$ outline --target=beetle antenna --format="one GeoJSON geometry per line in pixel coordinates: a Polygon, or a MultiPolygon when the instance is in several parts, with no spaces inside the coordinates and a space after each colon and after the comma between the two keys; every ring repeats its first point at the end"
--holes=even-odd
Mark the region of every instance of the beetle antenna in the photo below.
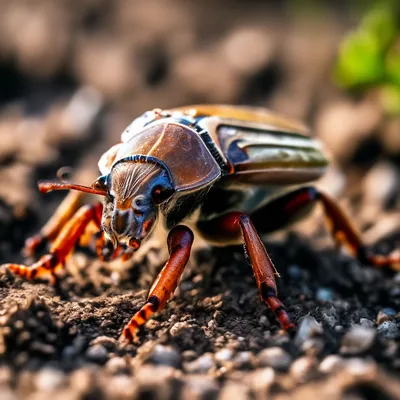
{"type": "Polygon", "coordinates": [[[107,196],[107,191],[100,189],[72,183],[52,181],[39,181],[38,186],[41,193],[46,193],[57,190],[75,190],[79,191],[98,195],[107,196]]]}

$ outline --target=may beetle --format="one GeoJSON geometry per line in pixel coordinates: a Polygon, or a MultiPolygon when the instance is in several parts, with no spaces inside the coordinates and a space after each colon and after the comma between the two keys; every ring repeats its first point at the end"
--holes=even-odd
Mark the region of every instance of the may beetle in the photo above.
{"type": "Polygon", "coordinates": [[[266,233],[274,231],[290,223],[318,202],[323,205],[331,230],[337,242],[346,245],[361,261],[376,265],[394,265],[399,263],[399,257],[393,255],[383,256],[369,254],[363,245],[359,235],[335,201],[311,186],[301,186],[320,177],[327,167],[327,160],[318,142],[308,136],[307,129],[299,123],[262,109],[216,105],[200,105],[163,111],[158,109],[146,113],[132,122],[122,134],[120,143],[112,147],[100,158],[98,166],[102,175],[89,187],[63,182],[38,182],[41,192],[70,189],[104,196],[104,202],[77,208],[79,193],[70,193],[54,215],[37,236],[27,240],[26,250],[31,253],[44,241],[53,241],[49,251],[30,267],[8,263],[8,267],[14,274],[30,279],[49,274],[54,278],[56,270],[61,267],[90,222],[94,222],[99,230],[96,239],[96,250],[101,260],[109,260],[118,256],[128,259],[150,234],[159,218],[163,218],[166,227],[170,230],[167,241],[170,256],[151,288],[146,302],[125,327],[121,335],[121,341],[131,341],[137,330],[157,311],[163,308],[175,289],[189,257],[194,236],[190,228],[182,224],[196,211],[197,221],[192,228],[210,242],[220,244],[243,243],[251,263],[261,298],[273,312],[284,330],[292,330],[294,326],[278,297],[274,276],[277,272],[257,232],[266,233]]]}

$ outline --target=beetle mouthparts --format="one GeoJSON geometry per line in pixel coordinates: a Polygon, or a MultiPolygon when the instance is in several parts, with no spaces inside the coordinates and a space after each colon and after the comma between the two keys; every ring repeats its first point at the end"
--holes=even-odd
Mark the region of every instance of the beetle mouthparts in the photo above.
{"type": "Polygon", "coordinates": [[[105,196],[107,195],[107,190],[96,189],[87,186],[69,183],[53,181],[39,181],[38,186],[41,193],[46,193],[57,190],[75,190],[88,193],[105,196]]]}
{"type": "Polygon", "coordinates": [[[129,241],[129,242],[128,246],[134,250],[135,251],[137,251],[139,248],[141,243],[142,242],[138,239],[131,238],[129,241]]]}

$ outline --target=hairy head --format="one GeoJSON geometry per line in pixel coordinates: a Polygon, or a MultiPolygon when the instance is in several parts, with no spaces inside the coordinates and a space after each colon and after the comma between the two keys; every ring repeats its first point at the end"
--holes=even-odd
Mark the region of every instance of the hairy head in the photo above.
{"type": "Polygon", "coordinates": [[[115,248],[117,243],[124,244],[137,249],[140,245],[141,241],[149,235],[154,227],[158,217],[159,205],[168,199],[174,191],[167,171],[159,165],[151,163],[141,162],[136,163],[127,161],[125,162],[117,163],[112,169],[106,180],[108,192],[103,213],[102,228],[113,243],[115,248]]]}

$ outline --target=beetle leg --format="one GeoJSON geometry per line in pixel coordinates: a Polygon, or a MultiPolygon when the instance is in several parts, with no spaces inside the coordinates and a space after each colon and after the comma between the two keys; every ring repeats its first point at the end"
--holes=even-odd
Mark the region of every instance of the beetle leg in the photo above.
{"type": "Polygon", "coordinates": [[[312,187],[304,187],[288,193],[274,200],[259,210],[252,214],[252,218],[255,222],[256,228],[265,233],[271,232],[284,226],[296,219],[319,201],[323,206],[328,224],[335,240],[338,244],[346,246],[354,256],[358,257],[362,261],[377,266],[389,265],[394,267],[396,264],[400,264],[400,258],[398,255],[390,254],[386,256],[371,254],[366,248],[362,241],[361,236],[337,202],[329,196],[312,187]]]}
{"type": "Polygon", "coordinates": [[[87,225],[92,221],[100,225],[103,204],[97,203],[98,204],[84,206],[79,209],[70,220],[66,223],[53,243],[48,254],[42,256],[38,261],[29,267],[24,265],[12,264],[6,264],[7,268],[16,275],[20,276],[26,279],[30,280],[43,275],[51,275],[54,282],[54,275],[57,269],[62,267],[65,260],[82,234],[83,234],[87,225]]]}
{"type": "Polygon", "coordinates": [[[132,318],[124,328],[120,337],[120,342],[131,342],[134,338],[139,327],[143,325],[154,313],[162,309],[173,293],[183,272],[190,255],[191,248],[194,237],[192,231],[186,226],[180,225],[173,228],[168,235],[167,243],[170,256],[168,261],[158,275],[151,288],[146,302],[136,314],[132,318]]]}
{"type": "Polygon", "coordinates": [[[83,193],[71,191],[61,203],[53,215],[40,231],[40,232],[31,237],[26,240],[23,252],[26,256],[32,256],[40,247],[44,246],[46,242],[54,239],[66,223],[79,208],[79,204],[83,196],[83,193]]]}
{"type": "Polygon", "coordinates": [[[232,239],[238,238],[241,234],[245,249],[246,254],[249,257],[262,301],[266,304],[275,315],[284,331],[291,331],[295,325],[291,322],[283,304],[278,298],[276,284],[274,275],[279,275],[272,262],[251,220],[246,214],[239,212],[231,212],[222,216],[212,220],[198,223],[199,228],[205,233],[206,237],[212,238],[212,237],[232,239]]]}

